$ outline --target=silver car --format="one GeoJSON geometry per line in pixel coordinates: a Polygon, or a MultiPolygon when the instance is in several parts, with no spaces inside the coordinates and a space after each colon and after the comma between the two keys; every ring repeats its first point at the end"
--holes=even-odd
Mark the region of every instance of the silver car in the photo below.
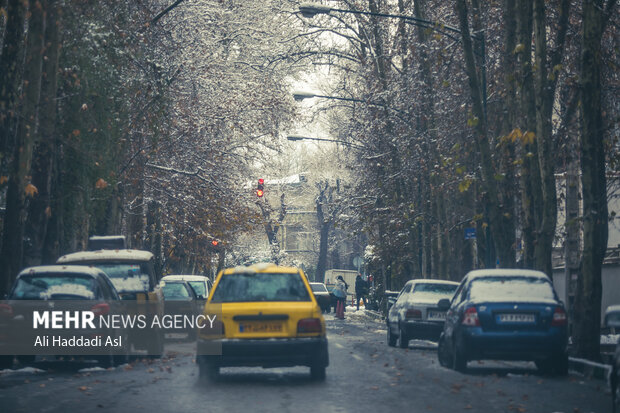
{"type": "Polygon", "coordinates": [[[425,339],[437,341],[442,331],[446,315],[446,310],[438,308],[438,302],[442,299],[451,299],[460,283],[450,281],[423,279],[409,280],[400,292],[395,302],[389,310],[387,320],[387,341],[389,346],[395,346],[398,340],[399,347],[408,348],[409,339],[425,339]]]}

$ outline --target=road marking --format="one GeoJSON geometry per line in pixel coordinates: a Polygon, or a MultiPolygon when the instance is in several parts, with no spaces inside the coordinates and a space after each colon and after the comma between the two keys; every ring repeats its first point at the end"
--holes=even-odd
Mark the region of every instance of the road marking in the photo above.
{"type": "Polygon", "coordinates": [[[352,354],[352,357],[359,361],[363,361],[363,358],[360,356],[356,354],[352,354]]]}
{"type": "Polygon", "coordinates": [[[334,343],[336,347],[340,348],[344,348],[344,346],[342,344],[338,343],[334,343]]]}

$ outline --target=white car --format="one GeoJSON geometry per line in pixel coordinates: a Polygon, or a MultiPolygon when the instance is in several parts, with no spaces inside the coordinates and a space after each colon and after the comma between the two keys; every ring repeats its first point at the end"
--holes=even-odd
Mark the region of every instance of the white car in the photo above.
{"type": "Polygon", "coordinates": [[[389,346],[395,346],[397,339],[401,348],[407,348],[410,339],[426,339],[436,341],[439,337],[444,325],[447,310],[438,308],[438,302],[442,299],[451,299],[460,284],[456,282],[431,279],[417,279],[408,281],[399,294],[395,302],[389,310],[387,320],[387,341],[389,346]]]}
{"type": "Polygon", "coordinates": [[[212,284],[211,280],[208,277],[200,275],[167,275],[160,280],[164,282],[171,281],[185,281],[191,286],[199,300],[206,300],[211,290],[212,284]]]}

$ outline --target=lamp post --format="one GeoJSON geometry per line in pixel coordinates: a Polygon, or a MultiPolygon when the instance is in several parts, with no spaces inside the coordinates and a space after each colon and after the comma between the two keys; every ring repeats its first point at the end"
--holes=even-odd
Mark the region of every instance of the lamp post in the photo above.
{"type": "MultiPolygon", "coordinates": [[[[429,29],[456,41],[461,40],[453,34],[462,35],[462,31],[456,27],[445,24],[441,22],[428,20],[405,15],[352,10],[335,8],[319,4],[311,3],[304,3],[299,6],[299,10],[302,16],[306,18],[311,18],[319,14],[324,14],[329,15],[333,12],[349,14],[354,14],[399,19],[409,24],[429,29]]],[[[486,73],[486,56],[485,41],[483,32],[476,32],[471,36],[480,43],[480,50],[477,54],[481,60],[481,77],[483,100],[483,108],[485,116],[487,111],[487,96],[486,73]]]]}
{"type": "Polygon", "coordinates": [[[363,150],[364,146],[345,141],[336,139],[316,138],[312,137],[308,137],[296,135],[290,135],[286,137],[289,141],[293,141],[310,140],[317,141],[330,142],[340,144],[354,148],[363,150]]]}

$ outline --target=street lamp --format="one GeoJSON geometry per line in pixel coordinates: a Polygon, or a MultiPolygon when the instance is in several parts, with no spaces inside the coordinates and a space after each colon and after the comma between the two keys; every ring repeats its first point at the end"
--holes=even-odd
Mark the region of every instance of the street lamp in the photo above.
{"type": "MultiPolygon", "coordinates": [[[[456,41],[460,41],[460,39],[451,33],[462,35],[462,31],[456,27],[445,24],[441,22],[428,20],[405,15],[371,12],[356,10],[340,9],[314,3],[302,3],[299,7],[300,14],[306,18],[311,18],[319,14],[324,14],[328,15],[333,12],[364,15],[380,17],[395,18],[400,19],[409,24],[429,29],[456,41]]],[[[472,33],[473,38],[480,43],[480,52],[476,53],[481,59],[481,70],[483,90],[483,108],[486,117],[487,98],[486,75],[486,58],[485,41],[483,32],[472,33]]]]}
{"type": "Polygon", "coordinates": [[[354,148],[360,149],[364,149],[364,146],[345,141],[336,139],[315,138],[296,135],[289,135],[286,140],[293,141],[310,140],[337,143],[354,148]]]}

